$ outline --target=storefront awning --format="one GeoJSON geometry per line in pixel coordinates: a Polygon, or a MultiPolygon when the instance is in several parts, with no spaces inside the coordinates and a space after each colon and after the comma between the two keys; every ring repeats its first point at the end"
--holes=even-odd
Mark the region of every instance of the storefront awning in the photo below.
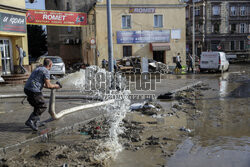
{"type": "Polygon", "coordinates": [[[170,50],[170,44],[168,43],[151,43],[151,50],[154,51],[165,51],[170,50]]]}

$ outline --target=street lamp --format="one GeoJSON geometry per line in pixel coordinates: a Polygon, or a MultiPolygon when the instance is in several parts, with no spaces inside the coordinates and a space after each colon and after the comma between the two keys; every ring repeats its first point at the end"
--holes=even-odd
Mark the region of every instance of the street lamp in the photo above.
{"type": "Polygon", "coordinates": [[[107,6],[107,21],[108,37],[108,58],[109,58],[108,60],[109,72],[113,72],[114,70],[113,50],[113,46],[112,31],[112,20],[111,5],[111,0],[107,0],[106,4],[107,6]]]}
{"type": "Polygon", "coordinates": [[[198,0],[192,0],[193,4],[193,20],[192,18],[193,24],[193,32],[192,47],[192,58],[193,56],[192,62],[193,70],[194,68],[193,72],[195,72],[195,1],[200,1],[198,0]]]}

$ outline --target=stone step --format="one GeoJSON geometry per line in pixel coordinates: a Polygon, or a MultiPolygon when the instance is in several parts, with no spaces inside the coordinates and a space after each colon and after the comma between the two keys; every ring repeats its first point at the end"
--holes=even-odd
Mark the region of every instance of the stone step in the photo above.
{"type": "Polygon", "coordinates": [[[10,75],[3,75],[1,76],[4,80],[3,84],[24,84],[27,80],[28,79],[30,74],[12,74],[10,75]]]}

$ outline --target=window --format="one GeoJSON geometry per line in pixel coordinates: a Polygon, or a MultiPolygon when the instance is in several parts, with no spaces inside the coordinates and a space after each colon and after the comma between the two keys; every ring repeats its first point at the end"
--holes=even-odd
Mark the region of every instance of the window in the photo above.
{"type": "Polygon", "coordinates": [[[234,51],[235,49],[235,41],[231,41],[231,51],[234,51]]]}
{"type": "Polygon", "coordinates": [[[240,15],[242,16],[246,16],[246,7],[245,6],[241,6],[240,9],[240,15]]]}
{"type": "Polygon", "coordinates": [[[218,40],[214,41],[212,39],[211,44],[211,50],[214,51],[218,51],[218,47],[220,46],[220,41],[216,41],[218,40]]]}
{"type": "Polygon", "coordinates": [[[245,42],[244,41],[240,41],[240,50],[245,50],[245,42]]]}
{"type": "Polygon", "coordinates": [[[231,6],[230,9],[230,15],[232,16],[236,16],[236,7],[235,6],[231,6]]]}
{"type": "Polygon", "coordinates": [[[122,27],[123,29],[127,29],[131,28],[131,16],[129,15],[126,15],[122,16],[122,27]]]}
{"type": "Polygon", "coordinates": [[[195,7],[195,16],[200,16],[200,7],[195,7]]]}
{"type": "Polygon", "coordinates": [[[196,25],[195,23],[195,28],[197,32],[202,32],[202,24],[197,23],[196,25]]]}
{"type": "Polygon", "coordinates": [[[154,27],[163,27],[163,15],[154,15],[154,27]]]}
{"type": "Polygon", "coordinates": [[[215,16],[219,16],[220,14],[220,6],[216,5],[217,6],[213,6],[212,11],[213,15],[215,16]]]}
{"type": "Polygon", "coordinates": [[[212,32],[215,33],[219,33],[220,31],[220,24],[218,23],[214,23],[212,26],[212,32]]]}
{"type": "Polygon", "coordinates": [[[236,31],[236,24],[231,24],[230,27],[231,34],[234,34],[236,31]]]}
{"type": "Polygon", "coordinates": [[[246,33],[247,27],[246,29],[246,24],[245,23],[241,23],[240,26],[240,33],[246,33]]]}
{"type": "Polygon", "coordinates": [[[65,10],[70,11],[70,5],[68,1],[66,7],[68,8],[65,10]]]}
{"type": "Polygon", "coordinates": [[[72,32],[72,28],[71,27],[67,27],[67,32],[70,33],[72,32]]]}
{"type": "Polygon", "coordinates": [[[132,56],[132,46],[123,46],[123,57],[127,57],[132,56]]]}
{"type": "Polygon", "coordinates": [[[189,18],[189,10],[190,9],[186,8],[186,18],[189,18]]]}

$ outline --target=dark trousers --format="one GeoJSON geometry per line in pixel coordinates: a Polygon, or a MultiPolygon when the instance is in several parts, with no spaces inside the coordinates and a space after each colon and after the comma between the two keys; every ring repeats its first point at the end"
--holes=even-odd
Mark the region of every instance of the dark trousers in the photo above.
{"type": "Polygon", "coordinates": [[[188,67],[188,73],[190,71],[190,67],[193,73],[193,67],[192,62],[189,62],[188,67]]]}
{"type": "Polygon", "coordinates": [[[45,110],[46,112],[47,107],[45,101],[45,100],[42,93],[40,92],[33,92],[29,90],[25,89],[24,88],[24,92],[27,96],[27,101],[28,101],[30,105],[34,107],[34,112],[33,110],[34,115],[40,116],[45,110]]]}
{"type": "Polygon", "coordinates": [[[176,68],[181,69],[182,67],[180,63],[181,62],[176,62],[176,68]]]}

